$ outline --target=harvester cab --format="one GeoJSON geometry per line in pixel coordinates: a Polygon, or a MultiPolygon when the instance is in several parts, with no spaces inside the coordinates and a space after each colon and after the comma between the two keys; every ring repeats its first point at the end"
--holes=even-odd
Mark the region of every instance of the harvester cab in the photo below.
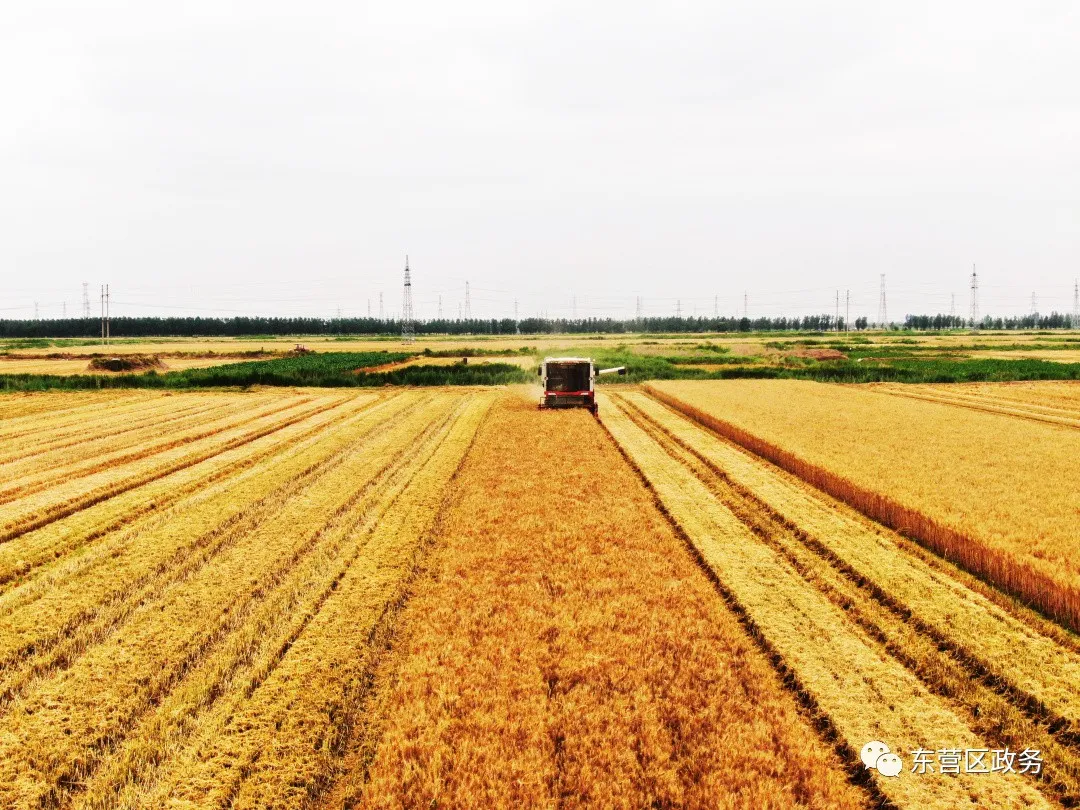
{"type": "Polygon", "coordinates": [[[596,415],[599,410],[595,399],[594,383],[597,376],[608,374],[624,375],[626,371],[625,367],[618,367],[596,370],[593,361],[588,358],[565,358],[545,358],[538,368],[538,374],[541,378],[544,394],[539,406],[541,409],[582,407],[586,408],[596,415]]]}

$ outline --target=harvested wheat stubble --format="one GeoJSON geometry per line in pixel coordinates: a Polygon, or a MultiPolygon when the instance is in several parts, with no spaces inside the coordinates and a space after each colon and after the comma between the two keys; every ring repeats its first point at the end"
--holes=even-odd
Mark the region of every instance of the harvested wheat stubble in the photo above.
{"type": "Polygon", "coordinates": [[[304,442],[271,463],[244,469],[238,476],[216,483],[169,512],[111,533],[85,551],[46,568],[28,582],[0,595],[0,695],[17,693],[28,680],[70,658],[115,629],[131,610],[170,582],[183,577],[206,558],[259,523],[267,521],[294,495],[308,491],[322,473],[341,461],[342,454],[374,432],[394,424],[416,408],[420,396],[403,395],[361,413],[304,442]]]}
{"type": "Polygon", "coordinates": [[[205,497],[208,487],[257,464],[270,465],[286,459],[285,453],[300,453],[318,439],[320,434],[372,404],[377,398],[372,395],[359,395],[336,408],[320,411],[301,420],[283,422],[279,429],[190,466],[108,499],[0,545],[0,593],[18,584],[34,570],[49,563],[54,567],[62,565],[66,555],[119,530],[131,533],[143,530],[147,522],[177,519],[194,501],[185,499],[205,497]]]}
{"type": "Polygon", "coordinates": [[[866,807],[869,797],[848,782],[836,756],[815,734],[769,666],[684,548],[638,480],[590,415],[580,412],[538,414],[533,405],[508,395],[486,421],[454,485],[454,497],[440,521],[430,578],[422,579],[404,611],[392,661],[384,670],[383,729],[369,772],[364,750],[356,752],[353,771],[337,784],[322,806],[405,807],[866,807]]]}
{"type": "Polygon", "coordinates": [[[700,422],[930,548],[1069,627],[1080,628],[1080,559],[1075,542],[1076,490],[1064,483],[1075,480],[1075,460],[1080,453],[1080,433],[1070,428],[840,386],[800,381],[726,381],[701,385],[693,382],[649,383],[648,390],[700,422]]]}
{"type": "MultiPolygon", "coordinates": [[[[407,413],[395,429],[372,432],[367,440],[350,443],[342,454],[300,489],[287,489],[271,499],[257,519],[235,524],[217,546],[195,560],[183,559],[181,575],[140,596],[137,605],[122,618],[122,624],[84,650],[69,667],[49,673],[24,689],[3,719],[4,736],[0,740],[0,796],[17,806],[41,803],[59,805],[101,766],[101,762],[176,689],[191,683],[184,679],[246,627],[248,620],[273,600],[291,598],[313,559],[335,541],[335,526],[348,512],[367,482],[376,479],[389,460],[404,452],[429,423],[454,406],[454,400],[445,396],[407,413]]],[[[270,608],[262,612],[283,619],[289,614],[270,608]]]]}
{"type": "Polygon", "coordinates": [[[167,408],[172,406],[169,395],[152,391],[119,391],[66,393],[50,392],[38,396],[55,398],[60,402],[78,403],[70,406],[38,411],[0,422],[0,443],[19,438],[35,439],[69,434],[88,422],[93,424],[101,417],[112,414],[114,419],[116,414],[122,415],[133,409],[137,410],[158,405],[167,408]]]}
{"type": "MultiPolygon", "coordinates": [[[[253,402],[234,402],[224,408],[200,412],[174,423],[161,418],[133,435],[118,431],[116,437],[92,438],[50,453],[28,455],[3,465],[4,478],[0,491],[0,503],[46,488],[55,481],[67,482],[113,466],[121,466],[231,429],[282,409],[282,400],[261,403],[253,402]]],[[[133,420],[139,414],[130,414],[133,420]]]]}
{"type": "Polygon", "coordinates": [[[15,460],[39,457],[64,449],[82,454],[90,454],[87,446],[96,443],[119,444],[136,442],[138,432],[155,425],[161,426],[163,431],[202,414],[203,418],[232,409],[238,398],[245,398],[249,405],[257,407],[260,397],[213,392],[199,398],[184,397],[181,404],[164,397],[158,403],[148,402],[129,413],[114,414],[107,408],[102,408],[105,414],[88,415],[81,424],[65,429],[57,429],[20,441],[0,441],[0,464],[15,460]]]}
{"type": "MultiPolygon", "coordinates": [[[[693,464],[675,449],[664,447],[607,397],[603,399],[604,424],[648,480],[670,514],[690,538],[723,587],[746,612],[768,645],[778,654],[799,685],[813,699],[851,751],[856,753],[867,740],[881,739],[905,755],[920,747],[990,748],[986,741],[974,733],[948,702],[936,696],[813,584],[808,583],[783,555],[751,531],[693,472],[693,464]]],[[[873,777],[880,792],[901,807],[1047,807],[1052,806],[1025,778],[1008,776],[991,781],[974,774],[926,778],[907,773],[896,779],[873,777]]]]}
{"type": "Polygon", "coordinates": [[[39,527],[127,491],[144,485],[171,473],[191,466],[226,451],[278,430],[291,421],[299,421],[315,413],[331,409],[347,401],[347,397],[327,397],[284,400],[275,411],[235,427],[155,455],[52,486],[0,507],[0,542],[6,542],[39,527]]]}
{"type": "Polygon", "coordinates": [[[27,392],[7,393],[0,400],[0,428],[15,420],[31,415],[42,415],[48,413],[58,414],[75,410],[88,405],[99,405],[109,401],[100,399],[94,395],[107,393],[113,401],[136,396],[145,396],[155,392],[110,390],[106,392],[66,392],[62,395],[52,392],[27,392]]]}
{"type": "Polygon", "coordinates": [[[1024,610],[1005,609],[982,592],[987,588],[959,571],[765,461],[718,437],[649,397],[635,392],[620,392],[613,398],[629,407],[628,414],[660,442],[691,451],[690,465],[716,496],[793,562],[803,577],[815,583],[875,637],[888,639],[889,648],[935,692],[963,702],[977,731],[1018,750],[1031,746],[1043,750],[1047,785],[1063,800],[1080,800],[1080,752],[1074,741],[1080,715],[1080,650],[1073,639],[1024,610]]]}
{"type": "Polygon", "coordinates": [[[351,739],[363,733],[369,684],[381,650],[378,627],[393,621],[403,595],[403,585],[423,536],[435,519],[449,478],[457,468],[487,410],[492,394],[472,394],[445,423],[436,426],[426,444],[382,483],[363,522],[352,535],[358,545],[357,557],[340,578],[339,585],[278,665],[238,711],[219,716],[206,730],[211,733],[188,751],[175,770],[175,781],[161,780],[149,806],[155,806],[167,796],[169,805],[190,801],[191,806],[219,806],[229,800],[234,808],[293,808],[311,805],[331,782],[351,739]]]}

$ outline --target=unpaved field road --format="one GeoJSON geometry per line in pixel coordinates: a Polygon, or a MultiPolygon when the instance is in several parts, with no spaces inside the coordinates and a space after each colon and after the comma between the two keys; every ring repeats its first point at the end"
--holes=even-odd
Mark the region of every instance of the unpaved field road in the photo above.
{"type": "Polygon", "coordinates": [[[719,587],[739,605],[803,691],[811,698],[854,752],[869,740],[884,740],[910,762],[913,750],[1040,748],[1046,760],[1039,779],[976,774],[875,777],[882,793],[904,807],[1033,807],[1060,799],[1072,805],[1080,794],[1080,754],[1075,733],[1080,717],[1080,654],[1072,637],[1026,611],[1012,608],[969,577],[765,461],[728,442],[642,392],[626,390],[602,397],[603,423],[656,492],[662,504],[716,576],[719,587]]]}

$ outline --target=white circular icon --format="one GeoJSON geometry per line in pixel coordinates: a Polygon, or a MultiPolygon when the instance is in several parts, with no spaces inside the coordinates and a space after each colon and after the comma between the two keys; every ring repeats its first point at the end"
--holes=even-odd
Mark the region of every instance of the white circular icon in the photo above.
{"type": "Polygon", "coordinates": [[[861,751],[861,758],[864,764],[867,769],[872,769],[876,767],[877,759],[884,754],[890,753],[890,747],[881,741],[873,740],[864,745],[861,751]]]}
{"type": "Polygon", "coordinates": [[[884,753],[878,757],[875,764],[878,771],[883,777],[895,777],[899,775],[903,768],[903,764],[901,758],[897,755],[893,753],[884,753]]]}

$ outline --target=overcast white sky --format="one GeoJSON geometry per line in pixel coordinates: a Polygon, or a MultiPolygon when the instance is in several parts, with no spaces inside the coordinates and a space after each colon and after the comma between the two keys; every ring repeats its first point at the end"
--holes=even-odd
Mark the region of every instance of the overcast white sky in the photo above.
{"type": "Polygon", "coordinates": [[[637,295],[649,314],[703,314],[740,312],[746,292],[751,315],[831,312],[836,289],[852,291],[852,314],[876,314],[879,273],[887,274],[889,316],[932,311],[967,313],[971,264],[979,265],[982,312],[1025,314],[1035,291],[1039,311],[1071,311],[1074,278],[1080,275],[1080,4],[1073,2],[678,2],[304,2],[42,2],[6,2],[0,32],[0,317],[50,317],[81,312],[82,282],[89,282],[94,313],[99,283],[111,284],[114,314],[364,314],[383,292],[387,315],[400,311],[403,254],[411,255],[417,316],[456,315],[469,279],[475,316],[529,314],[600,314],[633,317],[637,295]]]}

